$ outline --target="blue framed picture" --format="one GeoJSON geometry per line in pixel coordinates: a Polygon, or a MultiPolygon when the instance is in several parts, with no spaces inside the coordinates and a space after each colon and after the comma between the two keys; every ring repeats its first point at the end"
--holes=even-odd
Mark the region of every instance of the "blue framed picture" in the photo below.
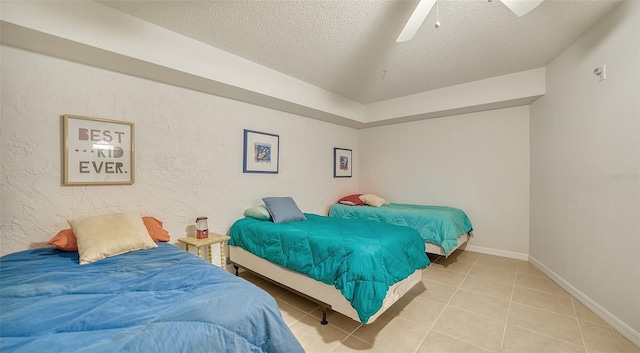
{"type": "Polygon", "coordinates": [[[244,129],[243,173],[266,173],[277,174],[279,167],[279,135],[244,129]]]}
{"type": "Polygon", "coordinates": [[[348,177],[352,177],[352,166],[353,168],[352,150],[350,149],[338,148],[334,148],[334,178],[348,177]]]}

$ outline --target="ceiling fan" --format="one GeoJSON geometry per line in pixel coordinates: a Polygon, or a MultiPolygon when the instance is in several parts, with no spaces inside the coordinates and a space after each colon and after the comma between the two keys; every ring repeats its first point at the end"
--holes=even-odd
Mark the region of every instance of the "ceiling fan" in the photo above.
{"type": "MultiPolygon", "coordinates": [[[[414,11],[396,41],[399,42],[403,42],[412,39],[435,4],[436,4],[437,0],[420,0],[414,11]]],[[[520,17],[525,15],[538,6],[543,0],[501,0],[503,4],[520,17]]],[[[436,21],[436,28],[438,28],[440,24],[436,21]]],[[[487,0],[490,2],[493,0],[487,0]]]]}

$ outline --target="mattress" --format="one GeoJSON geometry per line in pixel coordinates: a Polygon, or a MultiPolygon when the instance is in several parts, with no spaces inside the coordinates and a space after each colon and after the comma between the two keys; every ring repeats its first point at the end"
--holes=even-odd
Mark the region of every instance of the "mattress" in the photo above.
{"type": "Polygon", "coordinates": [[[444,250],[443,247],[437,244],[426,242],[425,244],[426,252],[430,254],[440,255],[443,256],[447,256],[453,252],[457,249],[463,246],[469,239],[472,234],[470,231],[468,234],[464,234],[457,239],[457,243],[447,254],[444,250]]]}
{"type": "MultiPolygon", "coordinates": [[[[313,279],[300,273],[272,263],[236,246],[229,246],[231,260],[234,265],[241,267],[259,275],[289,290],[297,293],[317,303],[325,309],[329,309],[342,314],[356,321],[360,321],[359,315],[342,293],[333,286],[313,279]]],[[[422,269],[418,269],[408,277],[392,285],[388,290],[378,311],[369,317],[367,324],[371,324],[390,307],[422,280],[422,269]]]]}
{"type": "Polygon", "coordinates": [[[51,248],[30,250],[7,255],[0,258],[2,285],[0,289],[0,352],[286,352],[303,352],[302,348],[283,320],[274,299],[260,288],[170,244],[160,243],[158,248],[136,251],[112,257],[87,265],[78,265],[78,252],[63,252],[51,248]]]}
{"type": "Polygon", "coordinates": [[[460,246],[459,238],[472,231],[472,224],[465,212],[456,208],[441,206],[431,206],[391,203],[390,205],[378,207],[366,206],[351,206],[339,204],[332,205],[329,212],[330,217],[350,219],[360,219],[377,222],[382,222],[400,226],[409,227],[416,230],[425,242],[441,247],[444,255],[448,255],[451,251],[460,246]]]}
{"type": "Polygon", "coordinates": [[[307,220],[282,224],[257,220],[249,217],[236,221],[229,230],[229,245],[240,247],[270,262],[300,273],[338,289],[356,311],[361,322],[367,323],[369,318],[380,310],[389,287],[428,265],[429,261],[425,253],[424,243],[416,231],[406,227],[399,227],[384,223],[326,217],[312,214],[305,214],[307,220]]]}

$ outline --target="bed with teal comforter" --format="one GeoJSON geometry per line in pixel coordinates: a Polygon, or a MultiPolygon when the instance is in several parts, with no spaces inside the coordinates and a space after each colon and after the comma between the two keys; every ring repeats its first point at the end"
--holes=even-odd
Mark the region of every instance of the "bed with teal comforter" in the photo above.
{"type": "Polygon", "coordinates": [[[356,311],[362,323],[367,323],[368,319],[379,310],[390,286],[406,278],[418,269],[426,267],[429,263],[422,238],[416,231],[406,227],[399,227],[384,223],[335,218],[305,213],[307,220],[280,224],[247,217],[236,221],[229,230],[229,245],[241,247],[259,257],[322,282],[333,286],[340,291],[356,311]]]}
{"type": "Polygon", "coordinates": [[[409,227],[418,231],[424,241],[442,246],[446,256],[456,247],[458,238],[472,230],[472,224],[465,212],[459,209],[450,207],[391,203],[392,204],[380,207],[364,206],[352,206],[340,204],[331,205],[329,216],[348,219],[361,219],[370,221],[381,222],[402,226],[409,227]]]}
{"type": "Polygon", "coordinates": [[[274,299],[260,288],[170,244],[158,243],[159,248],[136,251],[112,257],[87,265],[78,265],[78,252],[63,252],[52,248],[28,250],[0,257],[0,351],[5,352],[254,352],[303,352],[302,348],[284,322],[274,299]]]}

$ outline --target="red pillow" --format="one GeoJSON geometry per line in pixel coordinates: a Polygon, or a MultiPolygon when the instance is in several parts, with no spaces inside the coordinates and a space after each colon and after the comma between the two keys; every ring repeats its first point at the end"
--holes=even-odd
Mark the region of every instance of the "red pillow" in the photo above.
{"type": "MultiPolygon", "coordinates": [[[[48,244],[56,246],[59,250],[66,251],[78,251],[77,242],[75,235],[70,227],[69,229],[65,229],[57,233],[53,238],[48,241],[48,244]]],[[[144,223],[152,239],[156,242],[168,242],[170,238],[169,232],[162,228],[163,223],[154,217],[146,216],[142,218],[144,223]]]]}
{"type": "Polygon", "coordinates": [[[338,203],[351,206],[363,206],[366,204],[358,197],[364,194],[351,194],[353,195],[346,196],[337,201],[339,202],[338,203]]]}

